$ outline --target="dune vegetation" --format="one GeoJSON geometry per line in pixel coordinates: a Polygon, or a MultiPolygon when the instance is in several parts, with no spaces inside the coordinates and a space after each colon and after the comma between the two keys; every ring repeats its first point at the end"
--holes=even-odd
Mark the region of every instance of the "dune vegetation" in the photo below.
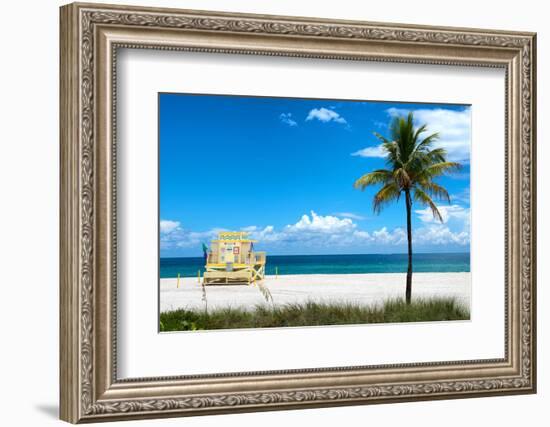
{"type": "Polygon", "coordinates": [[[381,304],[372,306],[348,304],[309,302],[301,304],[269,305],[258,305],[251,309],[235,308],[223,308],[211,310],[189,310],[181,309],[170,311],[162,312],[160,316],[160,332],[179,331],[191,331],[221,329],[318,326],[382,323],[465,320],[469,320],[470,316],[469,310],[452,298],[436,298],[434,299],[416,299],[409,303],[404,299],[390,299],[381,304]]]}

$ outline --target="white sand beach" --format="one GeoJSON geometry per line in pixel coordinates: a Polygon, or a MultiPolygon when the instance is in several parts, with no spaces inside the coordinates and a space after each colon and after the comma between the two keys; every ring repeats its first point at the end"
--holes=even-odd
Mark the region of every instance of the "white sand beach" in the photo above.
{"type": "MultiPolygon", "coordinates": [[[[371,305],[382,303],[386,298],[404,297],[405,289],[405,274],[397,273],[385,273],[381,274],[309,275],[295,275],[267,276],[261,283],[270,290],[275,305],[282,305],[290,303],[303,303],[307,301],[326,302],[344,302],[371,305]]],[[[471,289],[470,273],[414,273],[413,278],[413,298],[454,297],[466,307],[470,307],[471,289]]],[[[197,278],[181,278],[177,288],[177,279],[160,279],[160,312],[178,309],[199,309],[205,307],[202,298],[202,288],[197,278]]],[[[211,285],[206,287],[208,306],[209,310],[227,307],[252,308],[257,305],[267,303],[257,286],[239,285],[211,285]]]]}

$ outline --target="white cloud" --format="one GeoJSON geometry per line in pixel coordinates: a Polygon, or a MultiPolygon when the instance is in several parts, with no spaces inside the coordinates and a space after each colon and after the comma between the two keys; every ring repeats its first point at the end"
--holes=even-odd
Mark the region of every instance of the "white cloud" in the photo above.
{"type": "Polygon", "coordinates": [[[333,110],[322,107],[320,108],[316,108],[311,110],[307,116],[306,121],[314,120],[314,119],[318,120],[322,122],[328,122],[333,121],[342,124],[346,124],[347,122],[340,114],[333,110]]]}
{"type": "MultiPolygon", "coordinates": [[[[273,225],[261,226],[252,225],[241,228],[242,231],[248,231],[251,238],[255,239],[269,251],[311,252],[324,253],[350,250],[387,251],[406,251],[407,236],[405,228],[399,227],[392,229],[383,227],[369,231],[360,229],[352,218],[344,218],[341,214],[323,216],[311,210],[310,214],[305,214],[296,222],[277,229],[273,225]]],[[[413,230],[413,244],[420,246],[468,245],[470,240],[469,227],[469,209],[453,206],[441,208],[446,224],[434,223],[425,209],[415,211],[426,224],[413,230]],[[449,222],[452,218],[461,220],[458,227],[451,227],[449,222]]],[[[160,241],[162,250],[188,250],[199,253],[201,243],[209,243],[223,229],[215,228],[200,232],[184,230],[178,221],[170,221],[162,220],[160,241]]]]}
{"type": "Polygon", "coordinates": [[[366,217],[350,212],[337,212],[339,213],[334,213],[334,215],[340,217],[345,218],[349,218],[353,220],[362,220],[366,219],[366,217]]]}
{"type": "Polygon", "coordinates": [[[357,151],[351,154],[352,156],[356,156],[369,158],[370,157],[379,158],[383,158],[386,156],[386,152],[383,149],[381,143],[380,145],[371,147],[367,147],[363,149],[357,151]]]}
{"type": "Polygon", "coordinates": [[[470,241],[470,236],[467,230],[456,232],[451,231],[449,227],[441,225],[432,225],[418,229],[413,235],[413,243],[419,244],[442,245],[457,244],[463,246],[468,245],[470,241]]]}
{"type": "Polygon", "coordinates": [[[390,233],[385,226],[383,228],[372,233],[373,237],[377,243],[382,244],[388,244],[395,245],[404,244],[406,241],[406,234],[404,230],[400,228],[396,228],[390,233]]]}
{"type": "Polygon", "coordinates": [[[180,227],[180,221],[162,220],[160,222],[160,232],[165,234],[170,233],[176,230],[180,227]]]}
{"type": "Polygon", "coordinates": [[[354,231],[353,236],[361,240],[366,241],[371,241],[372,239],[372,237],[369,232],[365,231],[358,230],[354,231]]]}
{"type": "Polygon", "coordinates": [[[274,233],[274,226],[269,225],[263,228],[255,226],[250,226],[242,228],[242,231],[247,231],[250,233],[250,237],[261,242],[276,241],[278,237],[274,233]]]}
{"type": "Polygon", "coordinates": [[[400,227],[390,231],[386,227],[372,232],[357,229],[357,224],[353,222],[352,218],[342,218],[332,215],[322,216],[313,211],[309,214],[304,214],[296,223],[287,225],[276,231],[273,226],[268,226],[262,229],[254,226],[246,227],[246,230],[251,232],[251,237],[265,244],[273,244],[279,247],[293,245],[311,247],[316,247],[322,250],[332,247],[359,246],[364,245],[398,245],[404,243],[406,238],[405,232],[400,227]]]}
{"type": "Polygon", "coordinates": [[[183,238],[177,241],[176,244],[179,247],[189,247],[198,245],[204,242],[206,243],[215,238],[220,231],[227,231],[224,229],[215,228],[215,229],[208,230],[203,232],[195,232],[191,231],[187,232],[184,231],[181,235],[183,238]]]}
{"type": "MultiPolygon", "coordinates": [[[[451,161],[469,162],[470,156],[471,134],[471,109],[467,107],[460,111],[442,108],[430,109],[413,109],[415,126],[419,126],[423,124],[427,124],[427,132],[423,135],[425,136],[438,131],[440,137],[437,142],[433,142],[435,147],[441,147],[445,148],[451,161]]],[[[401,108],[388,108],[387,113],[392,117],[407,115],[409,110],[401,108]]]]}
{"type": "Polygon", "coordinates": [[[161,249],[188,248],[195,247],[199,247],[202,242],[206,243],[217,236],[217,232],[225,230],[219,229],[214,229],[202,232],[191,231],[184,229],[179,221],[161,220],[160,223],[160,243],[161,249]]]}
{"type": "Polygon", "coordinates": [[[335,216],[319,216],[313,211],[311,211],[311,218],[305,213],[295,225],[287,225],[284,229],[288,232],[304,232],[339,233],[345,232],[353,230],[356,226],[351,219],[347,218],[341,219],[335,216]]]}
{"type": "MultiPolygon", "coordinates": [[[[469,224],[470,213],[470,209],[454,204],[456,205],[442,206],[437,206],[442,218],[443,223],[447,223],[450,219],[456,219],[469,224]]],[[[439,223],[438,219],[434,218],[431,210],[428,206],[423,209],[414,210],[416,214],[417,213],[420,220],[425,223],[439,223]]]]}
{"type": "Polygon", "coordinates": [[[281,121],[291,127],[293,127],[297,126],[297,122],[293,119],[292,118],[292,114],[290,113],[281,113],[279,117],[281,121]]]}
{"type": "Polygon", "coordinates": [[[442,245],[455,244],[463,246],[469,244],[470,240],[470,208],[463,207],[459,205],[452,205],[448,206],[437,206],[440,212],[444,223],[441,223],[433,217],[432,213],[429,207],[415,211],[418,215],[420,220],[427,225],[420,228],[414,233],[413,242],[420,244],[442,245]],[[450,223],[456,231],[451,230],[450,223]]]}

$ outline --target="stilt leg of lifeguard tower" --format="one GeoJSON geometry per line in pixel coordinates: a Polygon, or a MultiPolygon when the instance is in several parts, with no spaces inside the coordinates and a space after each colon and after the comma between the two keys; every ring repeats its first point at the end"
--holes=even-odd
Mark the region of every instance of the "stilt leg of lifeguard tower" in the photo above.
{"type": "Polygon", "coordinates": [[[261,272],[262,274],[262,266],[254,266],[252,269],[253,274],[254,278],[254,283],[258,278],[258,280],[262,280],[263,278],[261,272]]]}

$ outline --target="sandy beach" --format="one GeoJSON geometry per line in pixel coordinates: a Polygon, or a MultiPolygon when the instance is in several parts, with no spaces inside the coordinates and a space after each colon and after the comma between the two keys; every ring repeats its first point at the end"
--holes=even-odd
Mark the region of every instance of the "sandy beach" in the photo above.
{"type": "MultiPolygon", "coordinates": [[[[405,273],[384,273],[382,274],[308,275],[293,275],[267,276],[261,283],[270,290],[275,305],[282,305],[290,303],[303,303],[307,301],[326,302],[344,302],[371,305],[378,304],[388,298],[405,296],[405,273]]],[[[413,278],[413,298],[454,297],[467,307],[470,307],[471,286],[470,273],[414,273],[413,278]]],[[[160,312],[178,309],[200,309],[204,307],[202,299],[202,288],[196,278],[181,278],[177,288],[177,279],[160,279],[160,312]]],[[[212,285],[206,287],[209,310],[227,307],[252,308],[259,304],[267,304],[258,286],[236,285],[212,285]]]]}

